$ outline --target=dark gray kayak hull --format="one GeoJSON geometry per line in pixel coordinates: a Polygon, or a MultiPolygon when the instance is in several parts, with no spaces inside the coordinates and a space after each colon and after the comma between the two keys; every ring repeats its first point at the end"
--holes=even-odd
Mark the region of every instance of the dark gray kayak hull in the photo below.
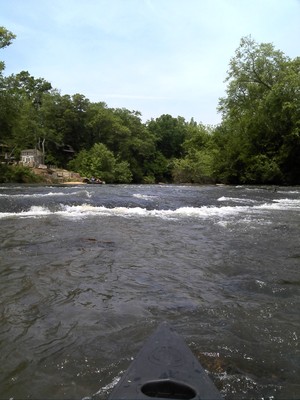
{"type": "Polygon", "coordinates": [[[186,399],[195,400],[220,400],[223,398],[210,379],[201,365],[195,357],[182,338],[164,321],[147,341],[137,356],[110,395],[108,400],[141,400],[154,398],[158,400],[173,399],[182,400],[186,399]]]}

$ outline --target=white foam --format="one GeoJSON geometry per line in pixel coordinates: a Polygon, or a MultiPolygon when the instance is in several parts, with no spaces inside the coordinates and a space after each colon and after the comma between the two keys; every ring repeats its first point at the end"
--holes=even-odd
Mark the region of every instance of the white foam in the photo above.
{"type": "Polygon", "coordinates": [[[51,214],[51,212],[48,208],[39,206],[33,206],[27,211],[22,211],[18,213],[0,213],[0,219],[7,218],[33,218],[46,216],[50,214],[51,214]]]}
{"type": "Polygon", "coordinates": [[[203,206],[198,208],[192,207],[182,207],[172,212],[175,215],[190,217],[201,217],[199,218],[208,217],[225,217],[225,216],[238,214],[249,210],[250,208],[246,206],[238,206],[234,207],[230,206],[218,207],[203,206]]]}
{"type": "Polygon", "coordinates": [[[282,199],[274,200],[274,202],[285,205],[290,206],[298,206],[299,208],[300,204],[300,199],[292,199],[284,198],[286,199],[282,199]]]}
{"type": "Polygon", "coordinates": [[[87,204],[74,206],[62,205],[62,210],[55,213],[67,218],[82,218],[92,216],[115,216],[129,218],[137,217],[142,218],[153,217],[167,219],[196,218],[207,218],[216,217],[220,218],[238,214],[249,210],[249,207],[208,207],[204,206],[199,208],[191,207],[182,207],[175,210],[149,210],[145,208],[137,207],[130,208],[122,207],[109,208],[102,206],[97,207],[87,204]]]}
{"type": "Polygon", "coordinates": [[[68,192],[53,192],[43,193],[23,194],[0,194],[0,197],[13,199],[16,198],[43,198],[48,197],[71,196],[83,194],[87,196],[87,197],[91,197],[91,194],[86,190],[80,190],[82,191],[68,192]]]}
{"type": "Polygon", "coordinates": [[[98,395],[105,394],[110,390],[114,388],[117,385],[121,378],[121,374],[125,371],[121,371],[120,374],[120,376],[117,376],[113,378],[112,382],[101,388],[94,394],[94,396],[98,395]]]}
{"type": "Polygon", "coordinates": [[[247,198],[238,198],[222,196],[223,197],[218,198],[217,200],[220,202],[224,202],[228,201],[238,203],[258,203],[256,202],[258,201],[247,198]]]}
{"type": "Polygon", "coordinates": [[[251,205],[223,206],[219,207],[213,206],[191,207],[183,207],[173,210],[166,209],[162,210],[154,209],[150,210],[142,207],[118,207],[110,208],[103,206],[94,206],[89,204],[73,205],[67,205],[61,204],[59,209],[51,212],[47,207],[33,206],[27,211],[22,211],[18,213],[0,213],[0,218],[17,218],[40,217],[52,215],[62,216],[60,217],[79,219],[91,216],[96,216],[100,217],[107,216],[112,216],[128,218],[148,218],[148,217],[174,220],[190,218],[205,219],[213,219],[217,220],[216,222],[221,223],[238,215],[241,215],[242,220],[249,222],[256,218],[258,213],[260,219],[265,210],[298,210],[300,207],[300,200],[283,199],[275,200],[271,203],[267,203],[260,205],[251,205]]]}
{"type": "Polygon", "coordinates": [[[157,198],[157,196],[151,195],[145,195],[141,194],[137,193],[139,194],[133,194],[133,197],[144,200],[152,200],[157,198]]]}
{"type": "Polygon", "coordinates": [[[265,203],[256,207],[259,209],[263,209],[278,210],[296,210],[300,209],[300,199],[289,199],[285,198],[287,199],[278,199],[273,201],[273,203],[265,203]]]}
{"type": "Polygon", "coordinates": [[[52,196],[65,196],[69,194],[67,194],[62,192],[52,193],[54,192],[50,192],[45,194],[40,193],[30,194],[12,194],[14,195],[8,194],[0,194],[0,197],[15,198],[40,198],[52,196]]]}
{"type": "Polygon", "coordinates": [[[7,186],[3,185],[5,186],[0,185],[0,190],[10,190],[23,189],[23,187],[21,186],[7,186]]]}
{"type": "Polygon", "coordinates": [[[277,193],[284,194],[300,194],[300,190],[289,190],[285,191],[281,190],[278,190],[277,193]]]}
{"type": "Polygon", "coordinates": [[[47,216],[51,214],[61,216],[67,218],[83,218],[91,216],[113,216],[129,218],[137,217],[142,218],[153,217],[167,219],[194,218],[205,218],[218,217],[220,218],[245,212],[250,208],[248,207],[206,207],[206,206],[198,208],[192,207],[183,207],[173,210],[149,210],[145,208],[137,207],[130,208],[124,207],[119,207],[109,208],[102,206],[95,206],[87,204],[69,206],[61,204],[60,210],[52,211],[45,207],[37,206],[33,206],[27,211],[22,211],[18,213],[0,213],[0,218],[18,217],[22,218],[29,217],[36,217],[47,216]]]}
{"type": "Polygon", "coordinates": [[[219,202],[224,202],[229,201],[239,203],[252,203],[254,204],[253,209],[257,209],[257,210],[261,209],[280,210],[289,210],[287,209],[294,210],[300,208],[300,199],[290,199],[286,198],[282,199],[275,199],[271,202],[258,205],[259,204],[255,205],[259,201],[249,199],[228,197],[223,196],[218,199],[219,202]]]}

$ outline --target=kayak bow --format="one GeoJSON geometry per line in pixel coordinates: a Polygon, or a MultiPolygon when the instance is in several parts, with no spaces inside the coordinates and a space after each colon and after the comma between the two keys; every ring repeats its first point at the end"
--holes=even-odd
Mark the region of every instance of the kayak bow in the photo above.
{"type": "Polygon", "coordinates": [[[217,389],[184,341],[166,322],[163,322],[146,342],[135,359],[124,374],[110,395],[108,400],[141,400],[153,398],[160,400],[168,399],[187,400],[221,400],[222,397],[217,389]]]}

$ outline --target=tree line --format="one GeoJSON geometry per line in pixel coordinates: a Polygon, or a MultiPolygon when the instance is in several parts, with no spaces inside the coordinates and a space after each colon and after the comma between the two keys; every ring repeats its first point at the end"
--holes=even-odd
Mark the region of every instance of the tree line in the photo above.
{"type": "MultiPolygon", "coordinates": [[[[239,46],[229,63],[225,96],[219,99],[218,109],[222,114],[222,122],[216,126],[210,126],[166,114],[143,123],[140,111],[132,111],[125,108],[110,108],[105,102],[92,102],[82,94],[63,95],[43,78],[35,78],[25,71],[7,76],[4,75],[5,65],[0,61],[0,147],[10,150],[11,159],[18,160],[22,149],[37,148],[44,154],[45,164],[74,170],[87,177],[96,176],[109,183],[154,183],[158,182],[252,184],[300,184],[300,58],[291,59],[268,43],[257,44],[250,36],[241,39],[239,46]]],[[[0,49],[9,46],[15,38],[15,34],[0,26],[0,49]]],[[[8,167],[1,160],[0,179],[8,167]]]]}

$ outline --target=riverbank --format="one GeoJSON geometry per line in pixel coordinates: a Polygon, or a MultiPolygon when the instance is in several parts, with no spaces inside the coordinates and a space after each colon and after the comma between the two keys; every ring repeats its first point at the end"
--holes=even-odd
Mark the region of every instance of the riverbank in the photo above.
{"type": "Polygon", "coordinates": [[[43,168],[32,168],[32,172],[36,175],[40,177],[45,181],[48,183],[74,183],[81,184],[83,183],[83,179],[80,175],[79,173],[75,173],[75,172],[64,169],[56,168],[47,168],[41,167],[43,168]]]}
{"type": "Polygon", "coordinates": [[[0,183],[38,183],[61,184],[83,184],[83,178],[77,173],[63,169],[57,168],[49,168],[45,166],[40,166],[39,168],[27,167],[20,165],[12,165],[0,164],[0,183]]]}
{"type": "Polygon", "coordinates": [[[69,182],[65,182],[62,184],[69,185],[85,185],[86,183],[82,181],[67,181],[69,182]]]}

